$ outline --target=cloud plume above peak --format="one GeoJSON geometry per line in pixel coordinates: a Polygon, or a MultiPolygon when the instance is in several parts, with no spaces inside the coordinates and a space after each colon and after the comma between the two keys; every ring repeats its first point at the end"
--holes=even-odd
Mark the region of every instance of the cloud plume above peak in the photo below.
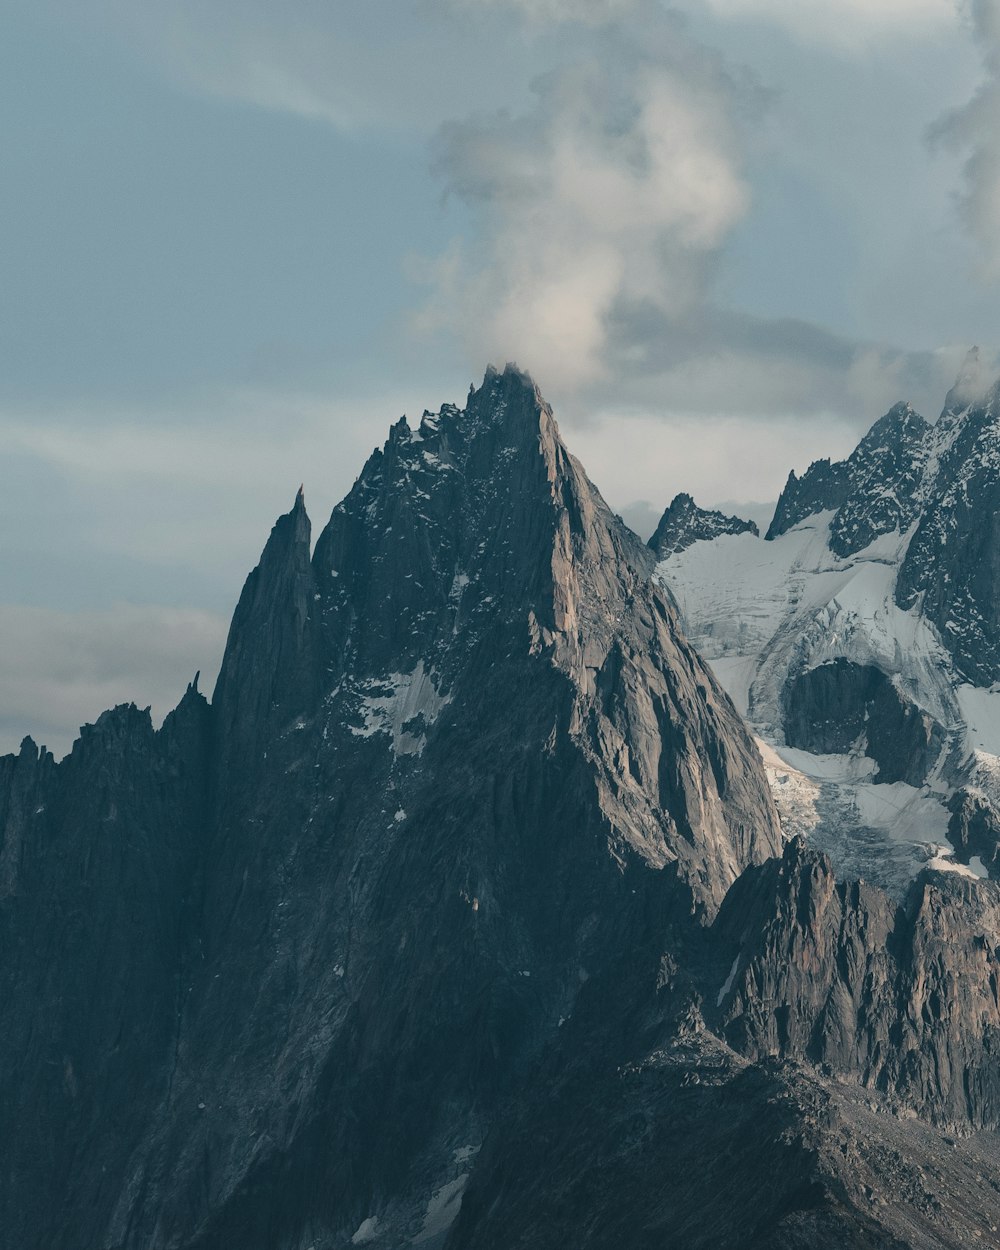
{"type": "Polygon", "coordinates": [[[960,210],[968,233],[977,249],[983,276],[992,281],[1000,280],[1000,0],[966,0],[962,7],[969,18],[983,59],[984,79],[966,105],[947,114],[931,129],[931,141],[967,153],[963,173],[964,184],[959,198],[960,210]]]}
{"type": "Polygon", "coordinates": [[[459,197],[473,213],[479,231],[475,248],[455,248],[424,270],[433,292],[418,324],[460,332],[471,358],[516,358],[528,367],[543,367],[559,388],[589,383],[605,375],[607,347],[614,319],[637,305],[654,308],[673,321],[702,302],[713,258],[748,208],[750,194],[742,173],[736,102],[751,108],[759,102],[752,88],[737,85],[719,60],[693,44],[671,20],[662,17],[650,42],[619,27],[599,51],[588,52],[535,82],[533,108],[517,115],[504,111],[444,125],[436,141],[435,167],[448,193],[459,197]]]}

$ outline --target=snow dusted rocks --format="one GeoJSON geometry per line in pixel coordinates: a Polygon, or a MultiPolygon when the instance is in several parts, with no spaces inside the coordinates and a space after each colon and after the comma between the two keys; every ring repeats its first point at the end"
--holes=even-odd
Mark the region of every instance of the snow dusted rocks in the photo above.
{"type": "Polygon", "coordinates": [[[899,893],[922,864],[940,857],[954,791],[968,784],[996,804],[1000,799],[995,759],[1000,753],[1000,696],[989,692],[1000,671],[1000,425],[997,388],[983,396],[978,378],[978,354],[972,352],[933,426],[902,403],[878,420],[845,462],[818,461],[800,478],[791,473],[764,542],[746,534],[702,540],[662,560],[657,570],[681,608],[685,629],[759,733],[783,756],[786,766],[813,779],[821,790],[808,815],[790,811],[795,786],[775,790],[787,826],[810,827],[843,873],[867,872],[899,893]],[[878,785],[906,785],[890,807],[877,797],[878,785]],[[881,871],[875,851],[879,842],[886,848],[881,871]]]}
{"type": "Polygon", "coordinates": [[[724,534],[750,533],[759,537],[759,532],[755,523],[714,511],[698,508],[691,496],[683,493],[677,495],[665,511],[653,535],[648,542],[658,561],[684,550],[695,542],[709,540],[724,534]]]}
{"type": "Polygon", "coordinates": [[[895,597],[902,608],[916,607],[934,626],[960,674],[976,685],[987,686],[1000,679],[1000,385],[943,421],[932,442],[932,465],[935,471],[924,486],[925,501],[899,573],[895,597]]]}
{"type": "Polygon", "coordinates": [[[847,493],[831,521],[829,546],[836,555],[846,558],[867,548],[880,536],[897,532],[904,533],[916,518],[920,507],[920,491],[929,454],[930,425],[907,404],[901,402],[875,423],[846,462],[847,493]]]}

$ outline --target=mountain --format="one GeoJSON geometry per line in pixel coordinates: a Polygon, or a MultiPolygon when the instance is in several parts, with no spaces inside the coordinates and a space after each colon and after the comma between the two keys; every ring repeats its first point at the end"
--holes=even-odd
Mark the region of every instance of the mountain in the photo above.
{"type": "MultiPolygon", "coordinates": [[[[939,855],[895,895],[837,876],[830,859],[780,825],[764,758],[720,683],[684,636],[661,571],[700,552],[802,541],[798,529],[769,543],[748,532],[700,540],[663,564],[613,515],[562,442],[551,411],[529,378],[510,365],[471,391],[465,404],[394,425],[314,544],[302,493],[277,523],[239,599],[211,703],[192,685],[159,730],[133,705],[103,713],[61,762],[29,741],[0,763],[0,1218],[6,1241],[25,1250],[331,1250],[343,1248],[622,1247],[965,1247],[1000,1224],[999,1087],[1000,885],[955,873],[939,855]]],[[[990,839],[990,811],[967,792],[951,813],[971,853],[990,839]]],[[[858,690],[918,737],[924,722],[868,674],[858,690]]]]}
{"type": "Polygon", "coordinates": [[[876,422],[845,462],[816,461],[801,478],[791,473],[764,542],[747,535],[708,538],[667,556],[657,572],[679,603],[685,628],[764,741],[786,826],[811,832],[843,872],[865,875],[900,894],[923,863],[935,858],[964,871],[995,872],[1000,791],[1000,703],[992,688],[1000,673],[1000,600],[997,589],[1000,497],[1000,389],[980,386],[978,350],[972,349],[936,423],[929,423],[902,403],[876,422]],[[976,806],[976,852],[960,832],[976,806]]]}
{"type": "Polygon", "coordinates": [[[238,603],[211,705],[193,687],[159,732],[132,706],[105,713],[61,763],[29,743],[1,766],[4,1140],[19,1140],[1,1177],[4,1224],[18,1246],[306,1246],[331,1227],[343,1239],[376,1218],[389,1245],[433,1225],[441,1193],[456,1196],[495,1111],[612,957],[654,943],[669,924],[708,924],[738,874],[780,850],[778,822],[758,755],[734,708],[678,631],[672,605],[650,579],[650,553],[613,515],[562,444],[551,412],[527,377],[510,367],[470,393],[467,405],[395,425],[311,549],[303,496],[277,523],[238,603]]]}
{"type": "Polygon", "coordinates": [[[750,533],[759,537],[759,531],[755,523],[719,512],[698,508],[690,494],[677,495],[665,511],[648,545],[660,561],[683,550],[696,542],[710,540],[723,534],[750,533]]]}

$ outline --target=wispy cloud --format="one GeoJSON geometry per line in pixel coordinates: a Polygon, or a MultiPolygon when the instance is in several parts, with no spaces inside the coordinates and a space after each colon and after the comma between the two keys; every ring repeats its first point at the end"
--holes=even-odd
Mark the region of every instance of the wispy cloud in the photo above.
{"type": "MultiPolygon", "coordinates": [[[[67,23],[85,22],[98,28],[189,92],[318,121],[349,133],[389,130],[426,133],[454,112],[456,99],[481,97],[485,103],[498,101],[530,76],[532,63],[524,48],[504,47],[504,40],[489,39],[492,56],[502,58],[503,73],[483,75],[475,57],[483,43],[483,24],[498,16],[498,6],[478,0],[424,0],[411,6],[388,0],[328,4],[311,0],[291,0],[279,5],[270,0],[174,0],[168,5],[137,5],[126,0],[38,0],[67,23]]],[[[513,5],[521,17],[542,16],[543,3],[513,5]]],[[[583,0],[584,9],[615,8],[615,0],[583,0]]]]}
{"type": "Polygon", "coordinates": [[[827,45],[842,51],[862,51],[874,41],[888,36],[906,39],[926,39],[942,28],[956,23],[959,0],[826,0],[821,4],[804,3],[800,0],[702,0],[714,14],[726,19],[765,20],[785,29],[804,42],[827,45]]]}
{"type": "Polygon", "coordinates": [[[614,320],[631,308],[649,307],[678,323],[702,302],[714,257],[749,205],[749,190],[742,173],[738,115],[751,113],[761,101],[754,89],[728,72],[719,58],[694,44],[675,21],[646,8],[641,29],[623,24],[601,33],[599,45],[536,82],[534,106],[526,112],[479,115],[443,126],[437,141],[435,166],[448,193],[460,197],[475,215],[479,232],[472,244],[458,244],[424,271],[434,290],[417,323],[423,331],[443,328],[462,335],[471,359],[508,357],[547,375],[560,389],[588,383],[607,374],[607,350],[614,320]]]}
{"type": "Polygon", "coordinates": [[[965,225],[978,250],[982,275],[993,281],[1000,278],[1000,0],[965,0],[963,7],[982,53],[984,78],[967,104],[945,115],[931,132],[931,142],[942,143],[968,154],[964,169],[964,183],[959,202],[965,225]]]}
{"type": "Polygon", "coordinates": [[[443,4],[449,5],[457,11],[480,12],[505,11],[518,14],[537,24],[568,22],[572,23],[603,24],[635,12],[646,5],[647,0],[439,0],[443,4]]]}

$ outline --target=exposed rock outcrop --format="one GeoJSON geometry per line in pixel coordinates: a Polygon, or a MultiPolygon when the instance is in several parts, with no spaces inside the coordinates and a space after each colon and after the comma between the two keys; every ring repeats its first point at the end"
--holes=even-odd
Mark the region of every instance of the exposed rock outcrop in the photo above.
{"type": "Polygon", "coordinates": [[[708,541],[724,534],[750,533],[759,537],[759,530],[754,522],[726,515],[721,512],[699,508],[690,495],[681,493],[676,496],[665,511],[648,544],[658,560],[662,560],[700,541],[708,541]]]}
{"type": "Polygon", "coordinates": [[[837,883],[828,859],[796,840],[788,845],[781,860],[747,872],[728,897],[715,925],[718,939],[731,942],[735,957],[731,979],[720,999],[721,1029],[728,1042],[746,1056],[803,1056],[897,1098],[934,1122],[967,1127],[1000,1128],[1000,1005],[996,988],[1000,982],[1000,890],[954,872],[927,872],[916,879],[904,904],[897,907],[880,891],[861,883],[837,883]]]}
{"type": "Polygon", "coordinates": [[[785,533],[811,516],[820,512],[839,509],[847,498],[850,488],[849,471],[846,462],[832,462],[827,458],[812,463],[801,479],[791,470],[777,504],[775,514],[764,538],[771,540],[785,533]]]}
{"type": "Polygon", "coordinates": [[[421,1237],[432,1195],[457,1181],[456,1149],[474,1150],[589,980],[659,929],[709,922],[738,874],[781,848],[777,820],[757,753],[734,708],[680,633],[669,598],[650,581],[652,555],[613,515],[563,445],[550,410],[521,372],[490,372],[465,405],[394,426],[309,554],[309,526],[302,498],[277,524],[238,604],[211,709],[192,691],[159,733],[133,708],[104,716],[61,765],[27,750],[0,767],[5,899],[0,905],[3,1013],[2,1133],[13,1146],[0,1186],[6,1235],[23,1247],[299,1247],[345,1243],[376,1214],[387,1245],[421,1237]]]}
{"type": "Polygon", "coordinates": [[[955,857],[960,863],[967,864],[974,858],[978,858],[992,880],[1000,879],[1000,810],[984,795],[964,787],[955,792],[949,803],[951,814],[948,829],[948,837],[955,849],[955,857]]]}
{"type": "Polygon", "coordinates": [[[783,693],[785,738],[788,745],[819,754],[863,752],[879,765],[874,781],[891,783],[901,781],[917,787],[923,783],[939,759],[946,740],[944,729],[934,718],[915,704],[885,672],[872,665],[861,665],[840,657],[800,673],[788,682],[783,693]]]}

